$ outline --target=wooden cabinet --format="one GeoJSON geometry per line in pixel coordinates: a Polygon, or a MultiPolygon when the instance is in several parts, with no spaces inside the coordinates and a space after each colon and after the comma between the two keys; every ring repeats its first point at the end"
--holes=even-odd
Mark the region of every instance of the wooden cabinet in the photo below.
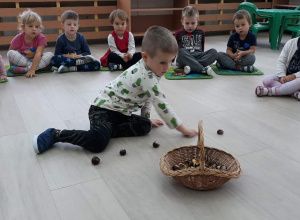
{"type": "MultiPolygon", "coordinates": [[[[173,32],[182,27],[181,22],[181,12],[184,7],[190,5],[198,9],[200,14],[199,21],[199,26],[206,32],[211,32],[230,31],[234,30],[232,22],[233,15],[236,11],[240,1],[234,0],[161,0],[160,2],[170,3],[168,7],[158,7],[158,1],[134,0],[117,0],[117,8],[124,10],[128,14],[129,18],[128,30],[132,32],[135,37],[142,36],[149,26],[156,25],[164,26],[173,32]],[[140,7],[135,3],[140,1],[140,7]]],[[[250,0],[259,8],[272,8],[272,0],[250,0]]]]}
{"type": "Polygon", "coordinates": [[[300,6],[300,2],[298,0],[298,5],[297,4],[297,0],[293,1],[294,0],[273,0],[273,8],[282,8],[291,9],[295,9],[299,4],[300,6]]]}
{"type": "Polygon", "coordinates": [[[181,12],[184,7],[188,5],[189,0],[179,0],[169,1],[169,7],[159,7],[155,4],[149,6],[149,0],[147,6],[148,7],[137,7],[132,4],[133,1],[127,0],[117,0],[117,7],[123,10],[128,14],[129,18],[129,22],[128,29],[136,36],[143,36],[145,31],[151,26],[155,25],[159,25],[167,28],[174,32],[182,26],[180,21],[181,17],[181,12]]]}

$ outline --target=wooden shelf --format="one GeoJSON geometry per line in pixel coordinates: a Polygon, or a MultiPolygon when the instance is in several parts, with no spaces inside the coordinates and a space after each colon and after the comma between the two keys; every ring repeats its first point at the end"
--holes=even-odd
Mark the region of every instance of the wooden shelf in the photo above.
{"type": "Polygon", "coordinates": [[[281,8],[294,9],[299,6],[295,5],[276,5],[273,7],[277,8],[281,8]]]}
{"type": "MultiPolygon", "coordinates": [[[[165,27],[174,32],[182,27],[181,20],[181,12],[183,8],[189,5],[194,7],[199,10],[200,15],[199,20],[200,28],[207,32],[227,31],[231,33],[234,29],[232,22],[232,18],[238,7],[239,3],[235,0],[216,0],[212,3],[206,0],[188,1],[190,0],[176,0],[170,1],[171,3],[159,6],[154,1],[151,5],[152,1],[148,1],[147,6],[149,8],[134,8],[133,3],[135,1],[127,0],[117,0],[117,7],[125,11],[129,17],[128,30],[132,32],[135,37],[140,37],[144,36],[144,32],[151,26],[158,25],[165,27]]],[[[272,0],[250,0],[259,8],[272,8],[272,0]]],[[[276,0],[281,1],[283,0],[276,0]]]]}
{"type": "Polygon", "coordinates": [[[137,8],[135,9],[131,9],[131,12],[149,12],[164,11],[176,11],[176,10],[180,11],[184,8],[137,8]]]}

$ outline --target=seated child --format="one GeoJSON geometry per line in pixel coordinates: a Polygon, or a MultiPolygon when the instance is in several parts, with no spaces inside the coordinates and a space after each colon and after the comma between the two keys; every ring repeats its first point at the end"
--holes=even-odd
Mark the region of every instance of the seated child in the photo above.
{"type": "Polygon", "coordinates": [[[0,83],[8,81],[7,80],[7,76],[6,71],[3,60],[1,54],[0,56],[0,83]]]}
{"type": "Polygon", "coordinates": [[[142,59],[119,76],[114,80],[106,85],[100,92],[93,101],[89,110],[90,130],[86,131],[80,130],[60,130],[51,128],[33,137],[33,148],[36,153],[43,153],[52,147],[55,142],[65,142],[80,146],[92,152],[101,152],[106,148],[111,138],[137,136],[145,135],[151,131],[152,127],[157,127],[163,125],[162,121],[158,119],[150,119],[150,115],[151,105],[153,105],[160,116],[171,129],[175,128],[184,135],[190,137],[197,135],[197,131],[185,126],[166,101],[165,96],[158,84],[162,76],[166,73],[177,53],[178,48],[176,40],[173,35],[168,29],[158,26],[152,26],[145,33],[142,44],[142,59]],[[141,109],[141,116],[132,113],[141,109]]]}
{"type": "Polygon", "coordinates": [[[231,35],[228,41],[226,53],[220,51],[219,54],[216,65],[219,68],[242,71],[247,72],[254,72],[254,68],[253,66],[256,59],[254,54],[257,45],[256,36],[252,32],[248,32],[251,25],[251,18],[249,12],[245,10],[238,10],[233,17],[233,21],[236,32],[231,35]]]}
{"type": "Polygon", "coordinates": [[[77,13],[70,10],[66,10],[61,16],[62,28],[64,29],[64,33],[60,35],[57,39],[55,49],[55,54],[52,58],[51,63],[52,67],[58,68],[58,73],[62,73],[76,71],[82,72],[89,71],[98,71],[100,68],[100,63],[91,56],[90,50],[86,40],[84,36],[77,32],[79,27],[79,17],[77,13]]]}
{"type": "Polygon", "coordinates": [[[258,86],[255,90],[256,95],[260,97],[263,96],[277,96],[290,95],[300,101],[300,37],[296,38],[290,39],[285,45],[277,61],[277,73],[265,76],[263,80],[263,86],[258,86]]]}
{"type": "Polygon", "coordinates": [[[117,70],[126,69],[128,68],[137,62],[142,58],[141,53],[135,51],[135,44],[134,37],[132,33],[126,30],[127,25],[128,21],[128,15],[122,10],[118,9],[110,13],[109,20],[113,26],[114,30],[109,34],[108,39],[108,43],[109,49],[101,59],[100,59],[102,66],[109,66],[110,71],[117,70]]]}
{"type": "Polygon", "coordinates": [[[44,54],[44,49],[47,44],[46,39],[44,35],[40,33],[43,29],[41,17],[36,13],[29,9],[19,15],[21,20],[20,25],[20,29],[22,32],[14,37],[11,42],[7,56],[10,63],[10,71],[13,73],[17,73],[21,74],[24,73],[26,77],[31,77],[35,76],[35,71],[43,69],[50,69],[50,62],[53,55],[51,52],[45,52],[44,54]]]}
{"type": "Polygon", "coordinates": [[[205,35],[203,30],[197,27],[199,19],[199,13],[197,9],[191,6],[187,6],[183,9],[182,14],[181,22],[183,27],[174,34],[176,38],[179,46],[178,56],[177,57],[176,64],[179,68],[174,71],[178,73],[183,73],[187,74],[191,72],[197,73],[208,74],[210,75],[211,68],[208,66],[213,63],[214,63],[218,56],[218,53],[214,48],[204,52],[205,35]]]}

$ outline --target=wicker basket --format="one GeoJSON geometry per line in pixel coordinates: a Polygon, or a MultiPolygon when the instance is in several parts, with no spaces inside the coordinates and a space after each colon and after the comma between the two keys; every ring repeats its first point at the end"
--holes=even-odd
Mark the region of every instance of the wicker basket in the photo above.
{"type": "Polygon", "coordinates": [[[202,126],[202,121],[200,121],[198,127],[199,129],[197,146],[185,146],[178,148],[172,150],[166,153],[160,160],[160,168],[163,173],[168,176],[172,177],[176,180],[181,183],[186,187],[198,190],[211,190],[216,188],[220,186],[228,181],[232,178],[237,178],[241,176],[242,171],[239,162],[230,154],[226,152],[219,149],[204,146],[204,136],[202,126]],[[194,158],[200,158],[200,166],[196,168],[188,168],[174,171],[173,168],[174,164],[185,163],[186,161],[190,161],[194,158]],[[227,170],[222,170],[209,168],[205,167],[205,158],[210,158],[210,161],[220,164],[227,166],[227,170]]]}

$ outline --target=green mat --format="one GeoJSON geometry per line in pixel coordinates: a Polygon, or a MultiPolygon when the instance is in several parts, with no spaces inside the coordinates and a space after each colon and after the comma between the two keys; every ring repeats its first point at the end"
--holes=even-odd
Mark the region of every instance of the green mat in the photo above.
{"type": "Polygon", "coordinates": [[[166,79],[173,80],[184,80],[201,79],[209,79],[213,78],[213,76],[204,74],[193,73],[189,73],[189,74],[185,76],[175,75],[174,77],[174,71],[176,68],[172,67],[174,68],[170,68],[165,75],[164,75],[166,79]]]}
{"type": "MultiPolygon", "coordinates": [[[[26,73],[21,74],[17,73],[13,73],[9,71],[10,66],[8,65],[5,66],[5,67],[7,75],[7,77],[8,77],[24,76],[25,74],[26,73]]],[[[50,69],[48,70],[38,70],[37,69],[36,74],[48,73],[53,71],[50,69]]]]}
{"type": "Polygon", "coordinates": [[[255,67],[254,66],[255,71],[251,73],[248,72],[236,71],[225,69],[218,69],[215,64],[214,64],[210,65],[210,66],[216,74],[221,75],[263,75],[264,73],[255,67]]]}
{"type": "Polygon", "coordinates": [[[101,66],[99,71],[110,71],[108,67],[101,66]]]}
{"type": "Polygon", "coordinates": [[[0,79],[0,83],[4,83],[8,81],[7,79],[0,79]]]}

